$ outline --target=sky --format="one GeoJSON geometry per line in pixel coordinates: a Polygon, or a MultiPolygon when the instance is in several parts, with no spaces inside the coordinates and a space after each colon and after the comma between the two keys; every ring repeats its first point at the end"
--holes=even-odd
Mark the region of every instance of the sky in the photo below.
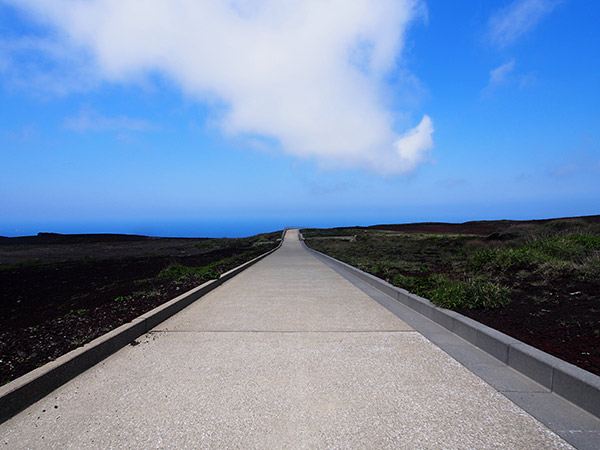
{"type": "Polygon", "coordinates": [[[32,235],[39,232],[90,233],[112,232],[170,236],[241,236],[293,226],[322,227],[427,221],[461,222],[470,220],[546,218],[600,214],[600,27],[600,2],[579,0],[163,0],[0,0],[0,236],[32,235]]]}

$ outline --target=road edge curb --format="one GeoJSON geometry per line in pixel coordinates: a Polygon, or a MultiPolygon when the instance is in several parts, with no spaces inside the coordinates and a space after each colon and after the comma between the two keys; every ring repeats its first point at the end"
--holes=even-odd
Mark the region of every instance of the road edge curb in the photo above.
{"type": "Polygon", "coordinates": [[[0,387],[0,424],[6,421],[69,381],[127,345],[140,336],[148,332],[159,324],[182,310],[206,294],[251,266],[278,250],[282,245],[286,230],[284,229],[278,246],[271,250],[221,275],[218,279],[210,280],[170,300],[82,346],[77,348],[42,366],[0,387]]]}

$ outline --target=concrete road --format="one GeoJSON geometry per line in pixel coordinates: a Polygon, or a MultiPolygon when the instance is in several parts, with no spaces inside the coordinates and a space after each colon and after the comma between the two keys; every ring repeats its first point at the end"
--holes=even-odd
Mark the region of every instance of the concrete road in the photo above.
{"type": "Polygon", "coordinates": [[[0,426],[1,448],[425,448],[479,449],[572,448],[567,443],[301,247],[295,230],[288,230],[282,248],[213,291],[142,338],[86,372],[0,426]]]}

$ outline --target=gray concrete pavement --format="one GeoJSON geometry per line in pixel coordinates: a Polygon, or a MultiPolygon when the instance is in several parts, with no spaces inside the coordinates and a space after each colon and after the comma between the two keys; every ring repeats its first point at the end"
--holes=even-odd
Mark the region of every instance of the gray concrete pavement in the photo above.
{"type": "Polygon", "coordinates": [[[281,249],[227,282],[141,338],[139,345],[126,347],[0,426],[0,444],[5,448],[353,448],[571,448],[567,443],[345,279],[301,248],[295,231],[290,230],[281,249]]]}

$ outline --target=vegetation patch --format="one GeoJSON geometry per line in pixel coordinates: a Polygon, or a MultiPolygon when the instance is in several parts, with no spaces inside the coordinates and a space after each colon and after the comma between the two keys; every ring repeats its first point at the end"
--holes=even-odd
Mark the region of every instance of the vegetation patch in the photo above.
{"type": "Polygon", "coordinates": [[[214,269],[211,265],[207,266],[193,266],[189,267],[178,264],[171,264],[166,268],[161,270],[158,275],[159,278],[166,278],[178,281],[182,281],[188,279],[193,279],[199,281],[206,281],[218,278],[219,274],[214,269]]]}
{"type": "Polygon", "coordinates": [[[394,285],[400,286],[420,296],[425,297],[441,307],[454,310],[462,308],[474,309],[479,308],[498,308],[506,305],[511,301],[507,294],[511,291],[502,285],[480,278],[472,278],[464,280],[454,280],[443,274],[438,274],[422,277],[412,277],[399,274],[392,281],[394,285]]]}

